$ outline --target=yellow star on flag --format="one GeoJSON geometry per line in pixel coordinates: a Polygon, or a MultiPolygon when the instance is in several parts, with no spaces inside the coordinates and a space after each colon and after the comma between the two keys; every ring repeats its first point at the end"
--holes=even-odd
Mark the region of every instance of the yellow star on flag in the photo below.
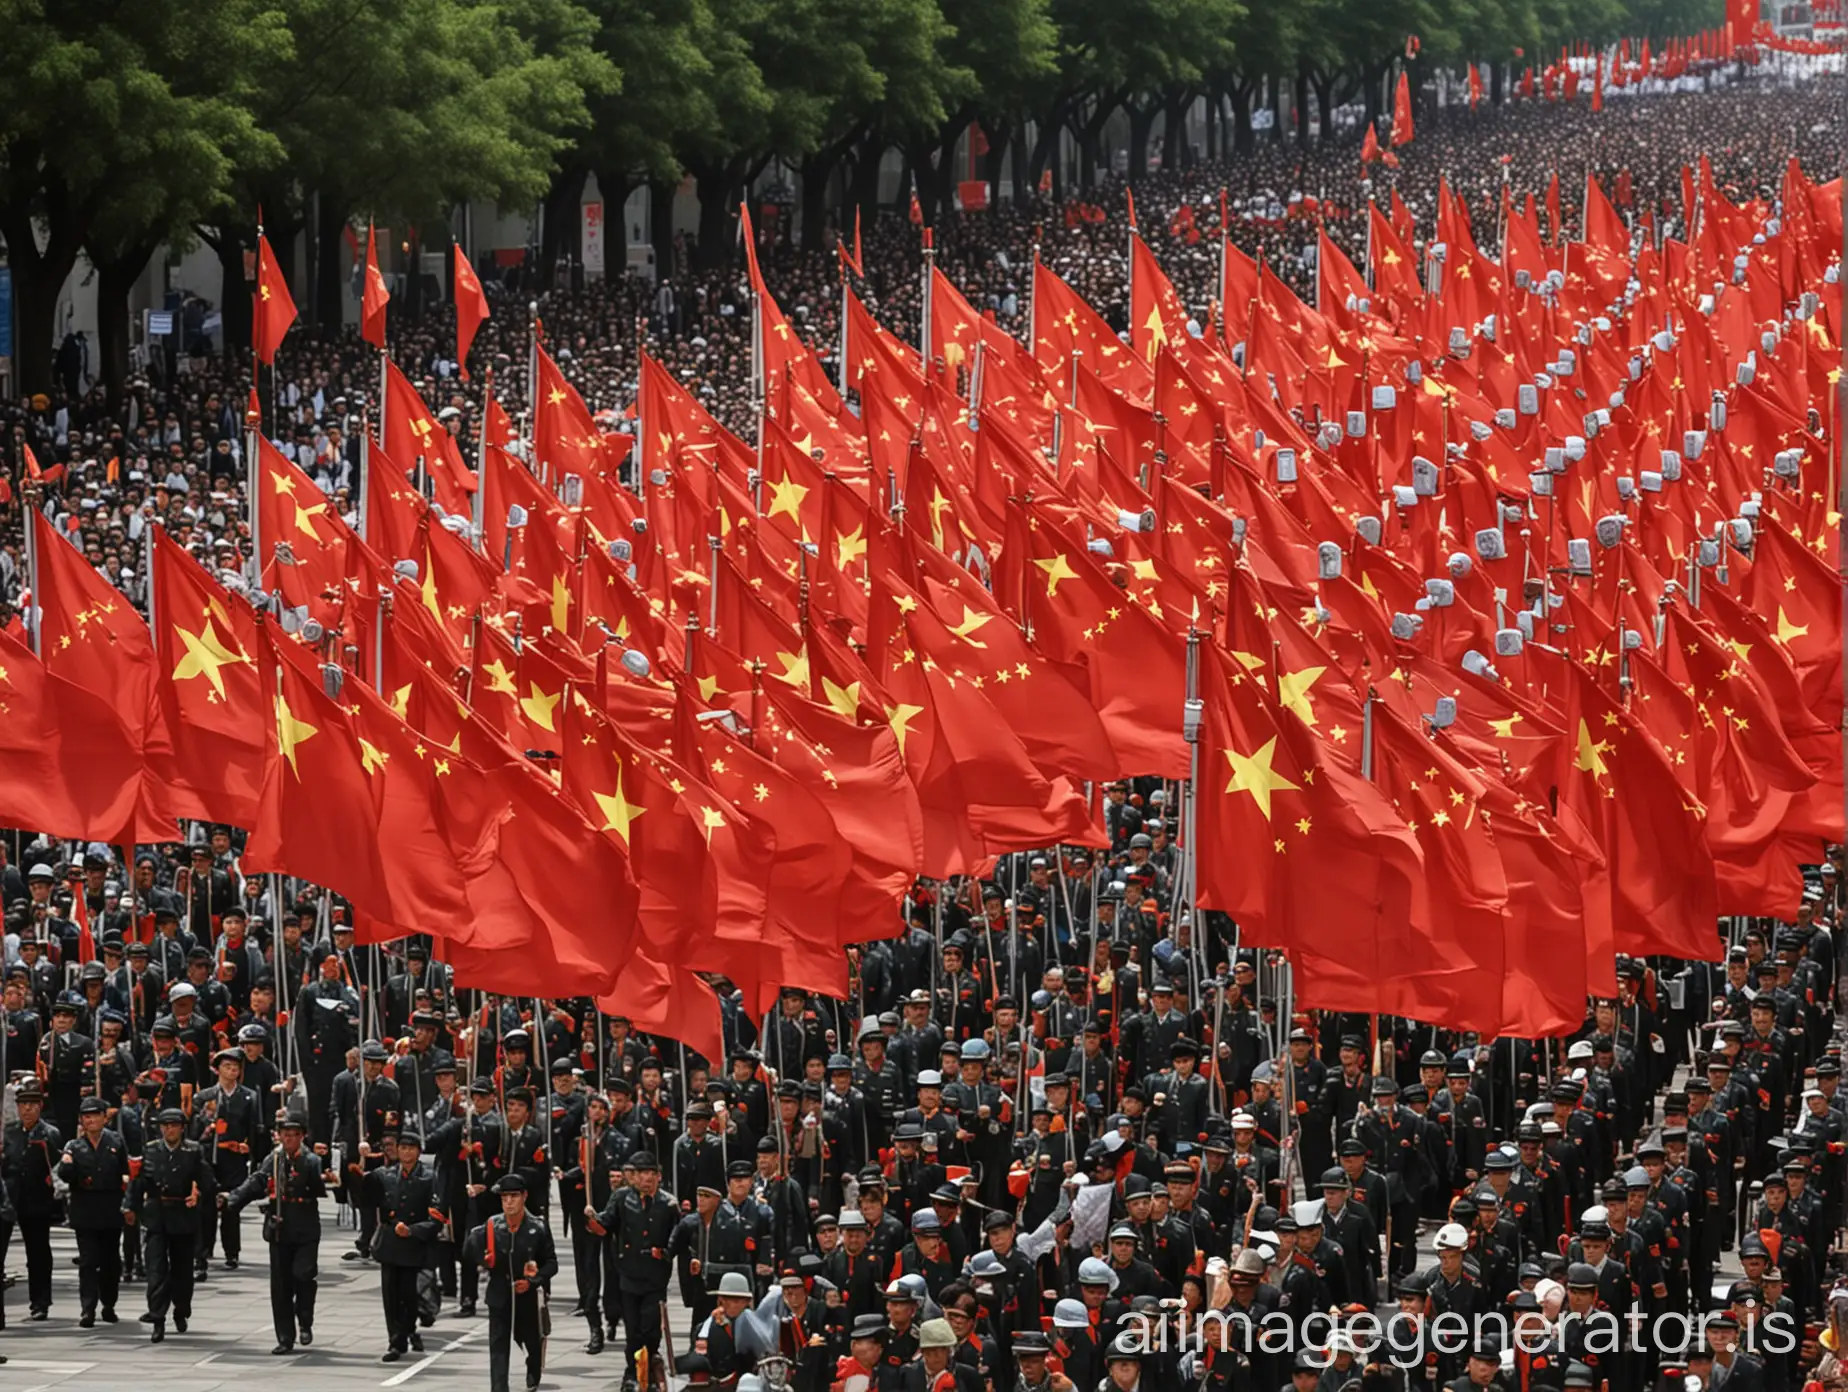
{"type": "Polygon", "coordinates": [[[489,691],[517,696],[517,689],[512,678],[512,674],[501,659],[497,658],[492,662],[483,665],[482,672],[489,677],[489,691]]]}
{"type": "Polygon", "coordinates": [[[298,719],[292,713],[284,696],[279,692],[276,698],[276,713],[280,754],[287,759],[298,780],[300,776],[296,758],[296,749],[317,734],[319,729],[298,719]]]}
{"type": "Polygon", "coordinates": [[[554,713],[564,693],[551,694],[545,693],[536,682],[529,682],[530,694],[520,701],[521,708],[529,720],[548,731],[555,731],[554,713]]]}
{"type": "Polygon", "coordinates": [[[923,707],[902,702],[884,708],[888,723],[893,732],[901,754],[905,752],[906,744],[912,720],[923,712],[923,707]]]}
{"type": "Polygon", "coordinates": [[[1034,563],[1047,577],[1046,592],[1049,597],[1054,596],[1060,583],[1064,580],[1078,578],[1065,553],[1061,552],[1050,558],[1035,558],[1034,563]]]}
{"type": "Polygon", "coordinates": [[[805,644],[796,653],[780,652],[774,654],[783,665],[784,671],[771,674],[774,678],[792,686],[806,690],[810,681],[809,658],[805,644]]]}
{"type": "Polygon", "coordinates": [[[1306,725],[1314,726],[1318,721],[1308,695],[1310,689],[1327,668],[1319,666],[1279,674],[1279,704],[1295,713],[1306,725]]]}
{"type": "Polygon", "coordinates": [[[554,631],[563,634],[568,633],[569,613],[573,598],[566,575],[562,572],[553,576],[551,594],[551,609],[550,622],[554,631]]]}
{"type": "Polygon", "coordinates": [[[864,524],[855,527],[851,533],[836,532],[836,553],[837,569],[846,570],[856,561],[865,556],[868,545],[864,535],[864,524]]]}
{"type": "Polygon", "coordinates": [[[1575,766],[1578,770],[1591,773],[1596,779],[1606,776],[1608,769],[1603,756],[1613,748],[1608,742],[1602,741],[1593,742],[1587,722],[1581,717],[1578,730],[1575,766]]]}
{"type": "Polygon", "coordinates": [[[388,761],[389,756],[361,736],[358,741],[361,749],[363,770],[370,776],[379,772],[383,772],[388,761]]]}
{"type": "Polygon", "coordinates": [[[994,615],[976,610],[965,602],[962,618],[958,624],[949,628],[949,632],[955,636],[964,640],[974,647],[985,648],[986,644],[975,639],[972,635],[992,620],[994,615]]]}
{"type": "Polygon", "coordinates": [[[1278,790],[1298,790],[1299,786],[1274,770],[1272,766],[1278,740],[1273,736],[1254,753],[1248,756],[1229,748],[1223,751],[1231,770],[1231,776],[1225,788],[1226,793],[1245,792],[1250,794],[1263,816],[1269,821],[1272,815],[1272,793],[1278,790]]]}
{"type": "Polygon", "coordinates": [[[195,634],[176,624],[173,630],[185,649],[172,673],[176,681],[204,676],[221,699],[226,695],[221,669],[226,666],[251,663],[249,656],[239,651],[233,652],[220,638],[208,613],[199,633],[195,634]]]}
{"type": "Polygon", "coordinates": [[[779,515],[787,515],[793,518],[800,524],[800,505],[810,491],[807,487],[794,482],[786,473],[782,480],[771,485],[772,503],[765,516],[772,518],[779,515]]]}
{"type": "Polygon", "coordinates": [[[627,800],[623,787],[621,769],[619,763],[614,793],[592,793],[606,820],[603,829],[615,831],[627,846],[630,841],[630,826],[638,818],[645,813],[646,809],[631,803],[627,800]]]}
{"type": "Polygon", "coordinates": [[[723,815],[717,809],[703,805],[700,810],[702,832],[710,845],[712,832],[726,825],[723,815]]]}
{"type": "Polygon", "coordinates": [[[1806,636],[1810,630],[1808,625],[1795,624],[1789,619],[1783,606],[1777,608],[1777,621],[1776,636],[1779,642],[1788,647],[1795,638],[1806,636]]]}
{"type": "Polygon", "coordinates": [[[843,687],[823,676],[821,683],[824,697],[828,705],[848,719],[857,719],[860,701],[861,683],[852,682],[843,687]]]}

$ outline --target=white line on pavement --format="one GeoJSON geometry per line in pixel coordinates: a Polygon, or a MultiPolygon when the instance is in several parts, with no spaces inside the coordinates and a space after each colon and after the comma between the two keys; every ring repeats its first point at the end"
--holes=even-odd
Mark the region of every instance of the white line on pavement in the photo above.
{"type": "Polygon", "coordinates": [[[417,1362],[405,1368],[379,1385],[385,1388],[396,1387],[406,1383],[433,1364],[445,1354],[485,1334],[486,1328],[485,1324],[457,1337],[441,1348],[425,1356],[417,1362]]]}

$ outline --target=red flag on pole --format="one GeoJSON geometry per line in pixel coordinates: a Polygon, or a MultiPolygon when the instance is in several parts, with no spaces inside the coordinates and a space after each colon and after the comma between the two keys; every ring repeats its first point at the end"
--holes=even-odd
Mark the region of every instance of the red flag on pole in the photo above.
{"type": "Polygon", "coordinates": [[[390,296],[376,258],[376,231],[369,223],[366,256],[365,284],[362,301],[362,337],[381,349],[386,347],[386,312],[390,296]]]}
{"type": "Polygon", "coordinates": [[[1414,125],[1408,77],[1403,70],[1399,75],[1395,90],[1391,138],[1391,143],[1395,148],[1408,143],[1414,138],[1414,125]]]}
{"type": "Polygon", "coordinates": [[[297,310],[267,238],[260,233],[257,260],[257,284],[253,312],[252,345],[257,360],[265,364],[272,364],[280,344],[297,316],[297,310]]]}
{"type": "Polygon", "coordinates": [[[487,298],[477,274],[458,243],[454,248],[454,289],[457,335],[457,360],[462,380],[468,380],[467,359],[472,342],[481,323],[488,319],[490,311],[487,298]]]}

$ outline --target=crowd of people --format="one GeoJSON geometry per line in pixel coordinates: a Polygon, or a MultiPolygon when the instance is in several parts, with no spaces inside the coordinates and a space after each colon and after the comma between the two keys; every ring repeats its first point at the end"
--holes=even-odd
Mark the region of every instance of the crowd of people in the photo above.
{"type": "MultiPolygon", "coordinates": [[[[1237,1388],[1242,1392],[1584,1387],[1630,1392],[1679,1373],[1774,1392],[1835,1374],[1838,1256],[1848,1149],[1837,1018],[1843,853],[1821,846],[1796,920],[1733,922],[1724,963],[1623,960],[1616,997],[1588,1001],[1583,1028],[1564,1040],[1484,1041],[1407,1020],[1291,1012],[1280,966],[1216,914],[1194,922],[1176,898],[1176,787],[1134,778],[1108,790],[1108,851],[1012,855],[986,880],[919,885],[896,933],[856,949],[852,999],[787,990],[769,1017],[752,1020],[722,978],[726,1054],[711,1060],[576,999],[518,1000],[459,989],[425,938],[359,948],[344,906],[311,884],[241,872],[236,828],[195,826],[185,842],[121,853],[21,831],[0,834],[0,912],[6,933],[0,1071],[10,1090],[0,1166],[0,1263],[23,1251],[26,1319],[62,1318],[72,1299],[51,1258],[54,1227],[76,1231],[78,1325],[117,1322],[124,1283],[143,1282],[150,1338],[186,1333],[200,1282],[246,1258],[244,1210],[261,1210],[278,1355],[312,1345],[326,1198],[354,1222],[349,1260],[379,1271],[389,1362],[416,1351],[447,1301],[465,1319],[486,1306],[493,1386],[508,1387],[517,1343],[529,1388],[542,1371],[550,1287],[566,1262],[591,1355],[618,1344],[625,1388],[663,1380],[844,1389],[1237,1388]],[[675,1299],[691,1311],[692,1347],[672,1349],[664,1312],[675,1299]],[[1665,1336],[1663,1317],[1693,1314],[1705,1327],[1665,1336]]],[[[1675,234],[1681,166],[1705,156],[1732,197],[1774,197],[1790,155],[1822,178],[1839,154],[1839,79],[1792,87],[1716,74],[1712,90],[1615,102],[1594,118],[1581,102],[1439,113],[1390,173],[1341,148],[1261,143],[1251,155],[1154,176],[1135,190],[1141,221],[1185,299],[1204,318],[1216,290],[1216,239],[1171,231],[1183,206],[1212,228],[1226,187],[1234,240],[1310,295],[1315,226],[1358,256],[1368,200],[1394,189],[1426,227],[1441,177],[1491,226],[1502,193],[1623,173],[1624,211],[1675,234]]],[[[0,608],[19,602],[22,443],[47,470],[50,505],[98,569],[139,602],[148,507],[202,561],[234,573],[247,546],[242,440],[247,358],[185,361],[177,378],[36,396],[6,407],[8,495],[0,510],[0,608]]],[[[671,296],[629,277],[540,298],[546,341],[591,405],[621,413],[635,393],[637,319],[657,357],[728,425],[750,429],[748,295],[740,269],[703,273],[683,246],[669,258],[671,296]]],[[[1034,249],[1119,328],[1127,325],[1124,199],[1108,188],[1098,221],[1044,201],[950,219],[936,231],[938,266],[1008,328],[1024,332],[1034,249]]],[[[343,507],[357,494],[358,442],[378,379],[355,336],[296,332],[264,389],[267,434],[343,507]]],[[[769,237],[762,256],[776,296],[824,357],[835,347],[839,273],[833,253],[769,237]]],[[[393,323],[395,357],[457,435],[473,434],[482,385],[456,376],[448,324],[393,323]]],[[[918,230],[897,215],[866,230],[864,291],[883,321],[915,339],[918,230]]],[[[478,339],[509,413],[520,414],[527,315],[510,290],[478,339]]]]}

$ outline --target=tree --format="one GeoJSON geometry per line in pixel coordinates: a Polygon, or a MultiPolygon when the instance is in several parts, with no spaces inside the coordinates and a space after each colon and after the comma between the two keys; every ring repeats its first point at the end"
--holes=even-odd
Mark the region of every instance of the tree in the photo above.
{"type": "Polygon", "coordinates": [[[241,170],[237,208],[207,232],[225,268],[227,304],[242,297],[242,249],[252,245],[259,203],[274,226],[309,228],[313,293],[297,298],[313,321],[339,323],[346,280],[340,274],[342,244],[355,214],[402,228],[442,216],[463,199],[486,197],[512,208],[529,208],[544,196],[571,136],[589,120],[588,99],[613,88],[619,77],[611,61],[592,47],[598,19],[572,0],[288,0],[294,59],[269,82],[260,117],[286,149],[285,178],[261,168],[241,170]]]}
{"type": "Polygon", "coordinates": [[[677,148],[691,138],[711,138],[720,124],[720,94],[715,90],[722,70],[736,68],[743,40],[719,29],[707,0],[593,0],[591,8],[600,23],[594,47],[612,63],[624,65],[620,84],[591,98],[589,125],[567,154],[546,198],[542,263],[548,284],[559,254],[581,259],[581,200],[588,177],[595,173],[613,237],[607,252],[612,267],[620,267],[626,258],[626,233],[620,210],[632,188],[650,181],[669,194],[682,173],[677,148]]]}
{"type": "MultiPolygon", "coordinates": [[[[953,30],[946,58],[952,68],[970,74],[969,90],[935,132],[935,151],[918,144],[909,152],[922,186],[933,176],[932,205],[948,199],[955,145],[974,122],[980,121],[989,143],[987,178],[991,185],[991,200],[999,203],[999,178],[1006,149],[1025,140],[1020,123],[1035,109],[1039,93],[1058,78],[1059,33],[1046,0],[941,0],[945,18],[953,30]]],[[[1015,188],[1019,198],[1036,182],[1040,165],[1030,162],[1022,150],[1016,159],[1015,188]]]]}
{"type": "Polygon", "coordinates": [[[56,304],[81,249],[94,246],[106,275],[102,367],[118,377],[126,362],[126,291],[165,235],[225,197],[240,159],[257,166],[275,160],[281,151],[255,121],[249,103],[273,66],[287,59],[290,38],[280,10],[265,0],[146,0],[126,6],[55,5],[39,0],[15,0],[0,11],[0,88],[7,92],[6,114],[0,118],[0,227],[14,272],[20,383],[26,391],[47,390],[51,383],[56,304]]]}

